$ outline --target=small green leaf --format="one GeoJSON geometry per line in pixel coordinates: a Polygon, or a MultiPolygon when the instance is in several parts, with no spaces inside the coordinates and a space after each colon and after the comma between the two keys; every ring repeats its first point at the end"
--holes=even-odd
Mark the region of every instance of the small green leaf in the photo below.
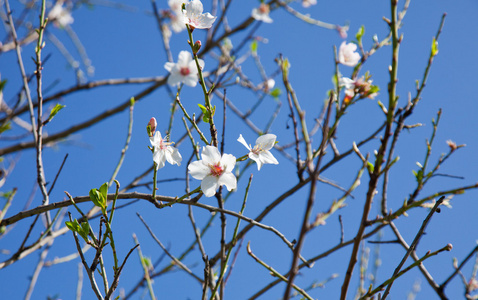
{"type": "Polygon", "coordinates": [[[337,74],[334,74],[332,77],[332,82],[334,86],[335,87],[339,86],[338,85],[338,81],[339,82],[337,74]]]}
{"type": "Polygon", "coordinates": [[[359,29],[357,33],[356,34],[356,38],[359,43],[361,43],[362,38],[365,32],[365,28],[363,24],[359,29]]]}
{"type": "Polygon", "coordinates": [[[434,37],[433,39],[431,49],[431,55],[434,56],[438,54],[438,43],[434,37]]]}
{"type": "Polygon", "coordinates": [[[130,100],[130,106],[134,106],[135,102],[135,98],[133,97],[131,97],[130,100]]]}
{"type": "Polygon", "coordinates": [[[253,40],[250,46],[251,52],[255,54],[257,53],[257,49],[258,45],[257,40],[253,40]]]}
{"type": "Polygon", "coordinates": [[[371,162],[367,161],[367,168],[369,172],[369,173],[373,173],[374,171],[374,166],[371,162]]]}
{"type": "Polygon", "coordinates": [[[6,131],[11,129],[11,122],[7,122],[0,126],[0,134],[6,131]]]}
{"type": "Polygon", "coordinates": [[[79,232],[81,230],[80,227],[80,226],[77,220],[75,218],[74,221],[66,221],[65,224],[71,231],[75,232],[79,232]]]}
{"type": "Polygon", "coordinates": [[[6,84],[7,80],[4,80],[0,81],[0,92],[2,92],[6,84]]]}
{"type": "Polygon", "coordinates": [[[62,109],[66,106],[65,105],[61,105],[57,103],[53,109],[51,110],[48,120],[51,121],[56,114],[62,109]]]}
{"type": "Polygon", "coordinates": [[[90,198],[95,205],[96,206],[101,208],[102,210],[102,211],[106,208],[106,204],[103,202],[105,202],[102,196],[98,190],[96,189],[91,189],[89,193],[90,198]]]}
{"type": "Polygon", "coordinates": [[[277,87],[273,89],[270,93],[270,94],[272,97],[277,98],[281,95],[282,91],[278,88],[277,87]]]}
{"type": "Polygon", "coordinates": [[[107,198],[108,188],[108,183],[106,182],[100,187],[99,191],[106,202],[107,198]]]}
{"type": "Polygon", "coordinates": [[[206,115],[207,111],[206,107],[201,104],[198,104],[198,105],[204,115],[205,113],[206,115]]]}

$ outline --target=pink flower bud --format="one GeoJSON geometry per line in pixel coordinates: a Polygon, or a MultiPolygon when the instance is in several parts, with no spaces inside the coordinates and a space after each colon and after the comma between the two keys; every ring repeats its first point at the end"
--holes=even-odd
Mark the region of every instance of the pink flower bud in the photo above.
{"type": "Polygon", "coordinates": [[[153,116],[149,121],[147,127],[148,136],[152,137],[153,136],[157,126],[157,122],[155,118],[153,116]]]}
{"type": "Polygon", "coordinates": [[[201,47],[201,42],[202,41],[198,40],[194,43],[193,48],[193,54],[197,54],[201,47]]]}

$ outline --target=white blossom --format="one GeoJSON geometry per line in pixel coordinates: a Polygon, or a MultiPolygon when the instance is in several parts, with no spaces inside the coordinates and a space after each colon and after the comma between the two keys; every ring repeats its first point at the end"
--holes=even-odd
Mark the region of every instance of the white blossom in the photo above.
{"type": "Polygon", "coordinates": [[[271,23],[274,21],[270,18],[269,14],[270,10],[269,5],[265,4],[266,3],[261,3],[259,7],[260,8],[254,8],[252,11],[252,16],[255,20],[262,21],[266,23],[271,23]]]}
{"type": "Polygon", "coordinates": [[[238,141],[246,147],[250,151],[248,157],[253,160],[257,163],[258,170],[260,170],[263,164],[279,164],[275,157],[271,154],[269,150],[274,146],[276,139],[276,135],[272,134],[266,134],[257,138],[256,144],[252,149],[251,145],[248,145],[242,135],[239,136],[238,141]]]}
{"type": "Polygon", "coordinates": [[[354,51],[358,50],[357,49],[357,45],[353,43],[347,43],[343,41],[339,49],[338,58],[340,63],[345,65],[348,66],[354,67],[358,63],[361,58],[360,54],[354,51]]]}
{"type": "Polygon", "coordinates": [[[210,197],[214,196],[217,190],[221,185],[225,185],[229,192],[237,187],[237,179],[232,173],[233,170],[236,163],[236,158],[230,154],[223,154],[222,157],[218,149],[213,146],[204,146],[201,155],[202,160],[192,162],[188,167],[189,173],[194,179],[202,180],[201,185],[201,189],[206,197],[210,197]]]}
{"type": "Polygon", "coordinates": [[[302,0],[302,6],[305,8],[307,8],[311,6],[311,5],[315,5],[317,4],[317,0],[302,0]]]}
{"type": "Polygon", "coordinates": [[[186,29],[185,22],[185,18],[182,11],[182,4],[185,3],[185,0],[168,0],[168,4],[172,12],[169,16],[171,21],[170,23],[171,27],[174,32],[178,33],[185,29],[186,29]]]}
{"type": "Polygon", "coordinates": [[[165,141],[162,137],[160,132],[156,131],[152,137],[150,137],[150,141],[153,148],[153,160],[156,164],[156,170],[160,169],[160,168],[164,167],[166,160],[171,164],[176,164],[179,166],[182,160],[182,158],[179,152],[176,148],[171,146],[172,143],[165,141]]]}
{"type": "Polygon", "coordinates": [[[213,16],[209,13],[203,13],[203,5],[200,0],[192,0],[185,5],[185,9],[183,11],[185,24],[188,24],[192,30],[196,28],[201,29],[207,29],[211,27],[217,17],[213,16]]]}
{"type": "Polygon", "coordinates": [[[70,11],[65,8],[64,8],[62,4],[56,3],[50,11],[48,15],[48,18],[53,21],[55,25],[62,28],[73,23],[74,21],[73,17],[71,15],[70,11]]]}
{"type": "MultiPolygon", "coordinates": [[[[185,51],[181,51],[179,54],[177,63],[169,62],[165,63],[164,68],[170,72],[170,74],[167,81],[169,85],[174,86],[183,83],[191,87],[195,87],[198,81],[198,71],[196,63],[192,58],[191,52],[185,51]]],[[[199,64],[202,70],[204,66],[204,61],[201,59],[199,59],[199,64]]]]}

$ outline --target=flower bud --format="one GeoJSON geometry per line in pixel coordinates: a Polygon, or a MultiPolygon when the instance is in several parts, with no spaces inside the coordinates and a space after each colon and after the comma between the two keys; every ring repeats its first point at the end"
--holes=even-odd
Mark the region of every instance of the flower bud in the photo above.
{"type": "Polygon", "coordinates": [[[196,55],[200,49],[201,47],[201,41],[199,40],[197,40],[194,44],[192,48],[193,48],[193,54],[196,55]]]}
{"type": "Polygon", "coordinates": [[[148,123],[147,128],[147,132],[149,137],[151,137],[153,136],[156,129],[157,123],[156,119],[153,116],[148,123]]]}

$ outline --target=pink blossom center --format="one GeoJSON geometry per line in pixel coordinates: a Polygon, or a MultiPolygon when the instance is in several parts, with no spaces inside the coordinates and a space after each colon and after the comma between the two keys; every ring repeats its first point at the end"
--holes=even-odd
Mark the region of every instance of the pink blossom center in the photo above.
{"type": "Polygon", "coordinates": [[[190,74],[190,71],[188,67],[183,67],[180,69],[180,73],[182,76],[186,76],[190,74]]]}
{"type": "Polygon", "coordinates": [[[223,174],[224,170],[220,164],[218,162],[217,164],[208,166],[210,167],[210,175],[217,177],[221,176],[223,174]]]}
{"type": "Polygon", "coordinates": [[[267,4],[261,3],[261,5],[259,7],[259,12],[262,14],[268,14],[269,12],[269,6],[267,4]]]}

